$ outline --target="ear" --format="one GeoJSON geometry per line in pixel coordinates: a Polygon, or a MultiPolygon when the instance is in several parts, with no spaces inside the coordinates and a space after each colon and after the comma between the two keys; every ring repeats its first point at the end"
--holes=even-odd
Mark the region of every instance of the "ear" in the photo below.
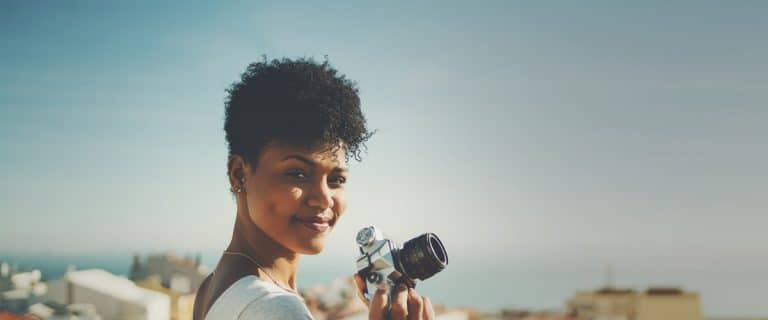
{"type": "Polygon", "coordinates": [[[248,169],[247,167],[247,163],[244,158],[240,155],[235,154],[230,156],[228,160],[228,175],[230,186],[239,186],[246,175],[248,169]]]}

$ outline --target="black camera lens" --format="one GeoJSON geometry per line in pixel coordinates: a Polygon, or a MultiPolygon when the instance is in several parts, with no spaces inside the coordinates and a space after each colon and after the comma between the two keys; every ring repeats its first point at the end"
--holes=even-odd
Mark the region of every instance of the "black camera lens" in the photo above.
{"type": "Polygon", "coordinates": [[[442,243],[436,235],[432,233],[427,233],[405,242],[398,254],[401,265],[404,273],[413,279],[425,280],[444,269],[448,262],[448,258],[447,253],[442,243]]]}

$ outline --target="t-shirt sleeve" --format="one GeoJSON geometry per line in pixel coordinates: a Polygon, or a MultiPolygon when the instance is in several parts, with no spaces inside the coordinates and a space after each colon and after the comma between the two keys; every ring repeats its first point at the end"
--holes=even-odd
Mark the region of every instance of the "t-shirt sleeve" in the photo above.
{"type": "Polygon", "coordinates": [[[304,303],[296,296],[285,294],[268,295],[259,299],[255,300],[248,304],[238,318],[240,320],[252,320],[259,319],[270,320],[287,319],[310,320],[314,319],[304,303]]]}

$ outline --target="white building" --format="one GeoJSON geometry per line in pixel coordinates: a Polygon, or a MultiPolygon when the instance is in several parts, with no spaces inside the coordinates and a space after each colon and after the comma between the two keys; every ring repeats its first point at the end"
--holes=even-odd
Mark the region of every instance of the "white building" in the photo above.
{"type": "Polygon", "coordinates": [[[18,272],[9,266],[6,262],[0,263],[0,310],[4,309],[11,312],[18,313],[24,313],[30,305],[39,302],[39,298],[45,294],[47,290],[46,285],[41,282],[42,273],[38,270],[34,270],[26,272],[18,272]]]}
{"type": "Polygon", "coordinates": [[[91,269],[69,272],[63,278],[49,283],[46,298],[66,305],[75,304],[92,304],[103,319],[108,320],[116,319],[137,320],[170,320],[170,300],[166,295],[150,290],[138,287],[129,279],[114,275],[101,269],[91,269]]]}
{"type": "Polygon", "coordinates": [[[37,303],[30,306],[27,315],[30,315],[38,319],[53,320],[103,320],[96,311],[94,306],[89,304],[74,304],[66,306],[50,301],[43,303],[37,303]]]}

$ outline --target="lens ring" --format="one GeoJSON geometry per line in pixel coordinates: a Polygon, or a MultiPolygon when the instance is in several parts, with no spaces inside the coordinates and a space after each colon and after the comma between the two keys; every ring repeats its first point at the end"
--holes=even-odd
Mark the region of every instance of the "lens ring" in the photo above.
{"type": "Polygon", "coordinates": [[[437,259],[439,261],[444,265],[448,265],[448,256],[443,244],[437,236],[433,234],[429,234],[428,239],[429,247],[431,251],[437,259]]]}
{"type": "Polygon", "coordinates": [[[424,280],[430,277],[444,269],[448,262],[447,253],[442,243],[436,235],[431,233],[426,233],[405,242],[397,254],[399,262],[400,271],[409,276],[410,278],[424,280]]]}

